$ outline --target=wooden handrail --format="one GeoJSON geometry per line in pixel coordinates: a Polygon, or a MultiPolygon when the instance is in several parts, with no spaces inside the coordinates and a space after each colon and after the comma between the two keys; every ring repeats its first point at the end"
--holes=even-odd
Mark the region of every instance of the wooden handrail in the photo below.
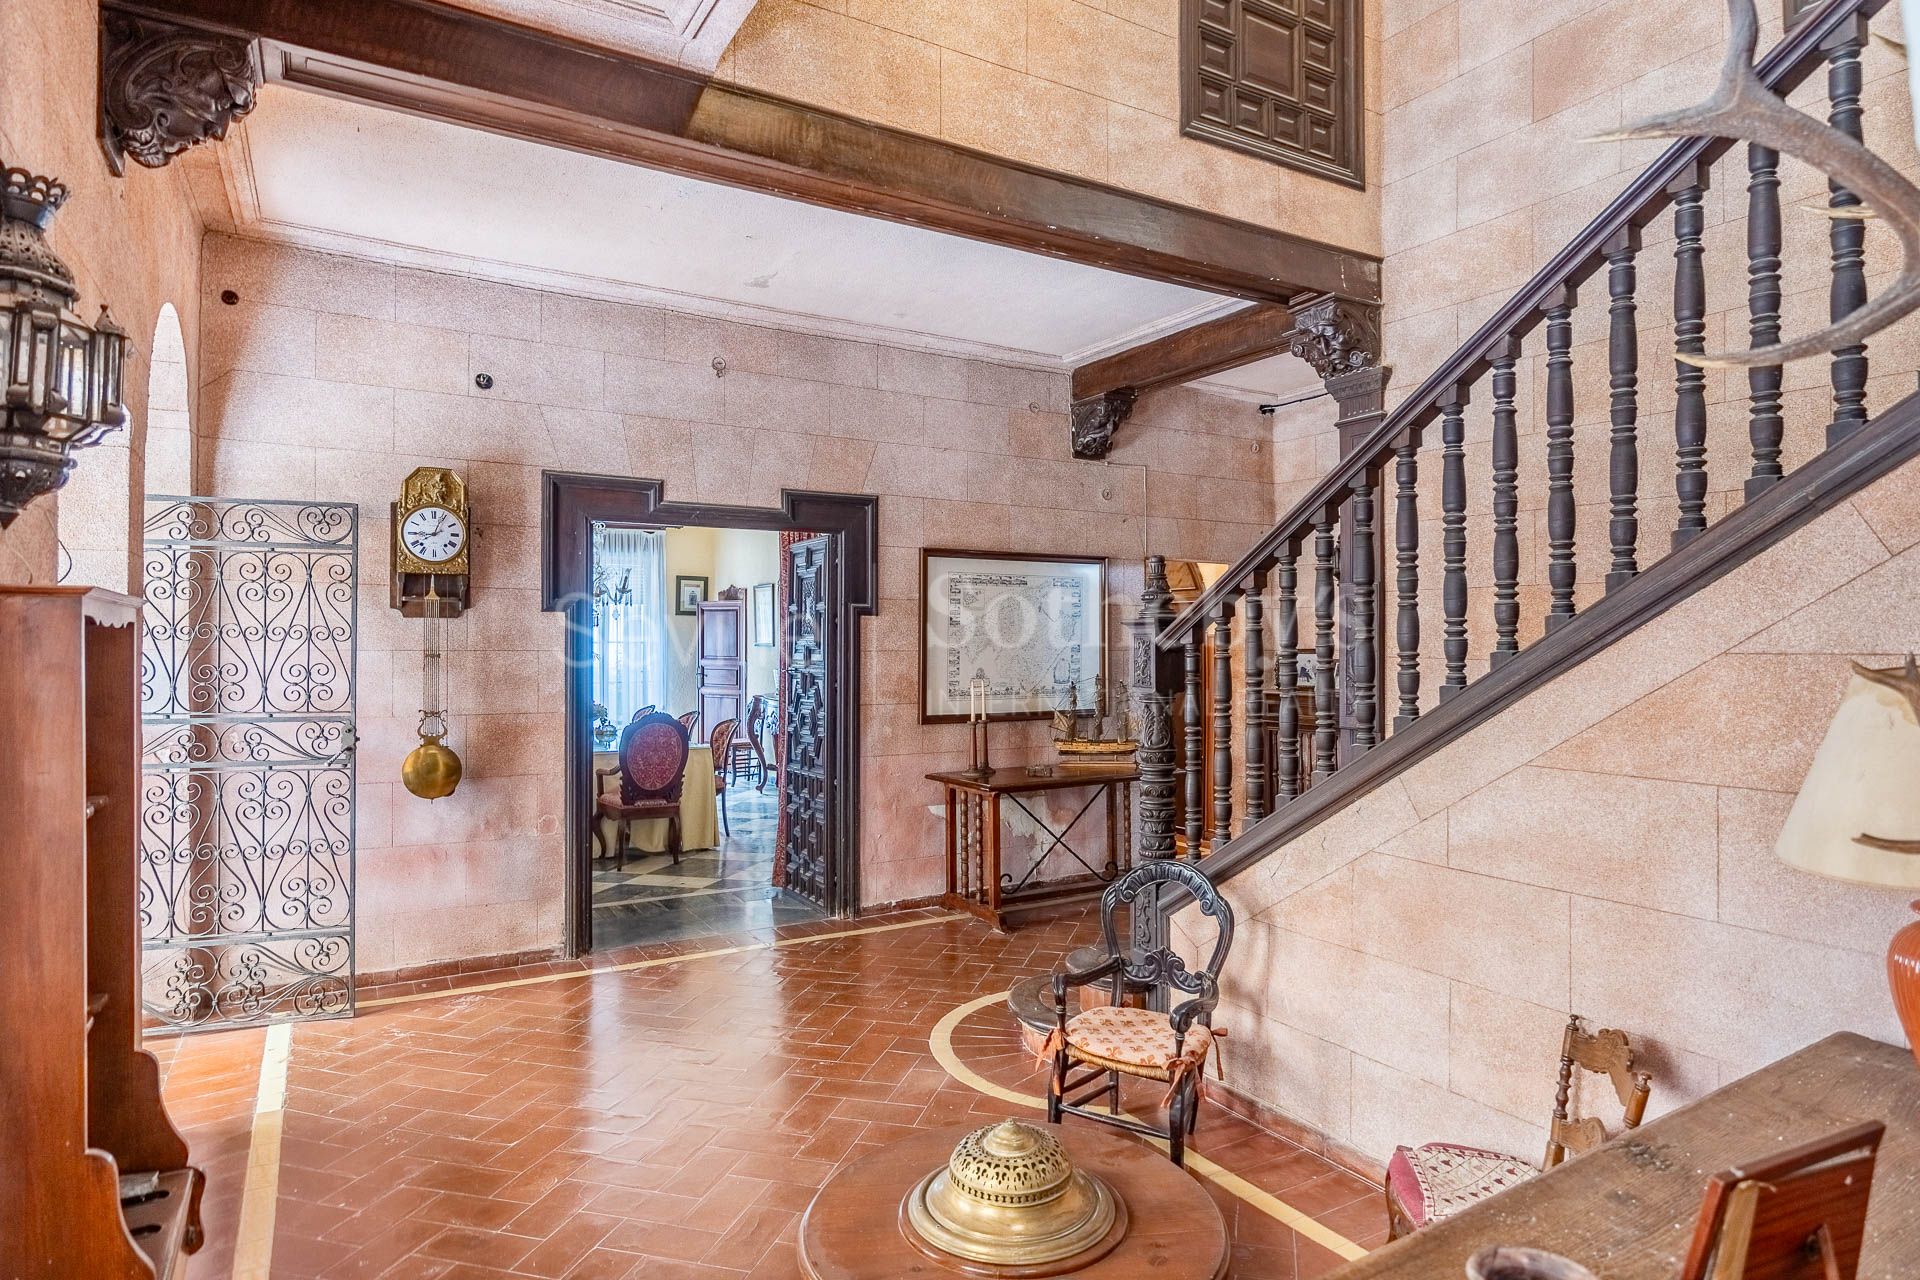
{"type": "MultiPolygon", "coordinates": [[[[1511,661],[1475,682],[1315,786],[1247,828],[1202,863],[1217,885],[1485,722],[1533,690],[1598,653],[1800,529],[1843,500],[1920,455],[1920,391],[1880,412],[1843,447],[1827,450],[1718,522],[1709,535],[1694,539],[1580,613],[1565,626],[1516,654],[1511,661]]],[[[1169,893],[1160,904],[1168,914],[1185,904],[1185,897],[1169,893]]]]}
{"type": "MultiPolygon", "coordinates": [[[[1542,308],[1558,290],[1576,283],[1596,267],[1615,238],[1650,221],[1669,205],[1674,190],[1708,167],[1734,145],[1732,138],[1694,137],[1675,141],[1442,363],[1366,437],[1193,604],[1185,608],[1157,637],[1158,648],[1169,651],[1184,643],[1195,628],[1243,595],[1250,577],[1271,567],[1285,548],[1310,534],[1313,523],[1343,502],[1358,476],[1385,463],[1405,436],[1422,428],[1438,414],[1442,394],[1452,387],[1471,385],[1490,369],[1489,353],[1512,337],[1522,336],[1541,322],[1542,308]]],[[[1828,0],[1755,64],[1761,82],[1775,91],[1796,87],[1821,61],[1826,42],[1852,20],[1873,17],[1887,0],[1828,0]]]]}

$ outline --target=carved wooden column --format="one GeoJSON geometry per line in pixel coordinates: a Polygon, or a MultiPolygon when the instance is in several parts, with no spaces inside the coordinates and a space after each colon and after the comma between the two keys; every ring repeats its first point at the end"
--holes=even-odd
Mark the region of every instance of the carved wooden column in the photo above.
{"type": "MultiPolygon", "coordinates": [[[[1385,414],[1384,395],[1392,370],[1380,364],[1379,309],[1328,297],[1295,307],[1296,329],[1290,352],[1313,366],[1336,404],[1341,458],[1346,458],[1378,427],[1385,414]]],[[[1342,765],[1355,751],[1356,739],[1362,737],[1354,690],[1383,687],[1382,646],[1371,646],[1374,668],[1365,679],[1357,679],[1350,665],[1363,647],[1353,644],[1356,572],[1351,557],[1357,545],[1352,504],[1341,506],[1337,551],[1339,660],[1337,752],[1342,765]]],[[[1368,634],[1375,637],[1385,634],[1384,597],[1375,592],[1368,634]]],[[[1383,541],[1371,540],[1371,583],[1381,582],[1384,572],[1383,541]]]]}
{"type": "MultiPolygon", "coordinates": [[[[1145,582],[1140,609],[1132,623],[1131,689],[1134,701],[1138,747],[1138,844],[1136,860],[1174,857],[1175,761],[1171,704],[1178,674],[1158,646],[1158,638],[1174,615],[1164,556],[1152,555],[1145,561],[1145,582]]],[[[1132,907],[1132,934],[1135,947],[1151,950],[1166,946],[1165,922],[1158,907],[1157,886],[1148,886],[1132,907]]]]}
{"type": "Polygon", "coordinates": [[[162,168],[176,155],[202,142],[223,139],[229,127],[253,108],[261,78],[254,42],[231,34],[106,7],[101,10],[101,141],[113,173],[122,174],[128,158],[148,168],[162,168]]]}

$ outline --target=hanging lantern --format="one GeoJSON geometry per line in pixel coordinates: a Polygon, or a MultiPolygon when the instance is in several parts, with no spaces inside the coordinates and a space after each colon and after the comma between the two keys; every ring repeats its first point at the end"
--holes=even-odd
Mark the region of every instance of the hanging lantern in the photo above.
{"type": "Polygon", "coordinates": [[[122,398],[122,369],[127,339],[103,306],[97,324],[88,327],[72,310],[78,295],[72,273],[45,242],[45,231],[68,196],[67,188],[56,180],[5,167],[0,188],[0,377],[4,378],[4,422],[0,424],[0,529],[10,525],[29,501],[64,485],[74,466],[72,450],[93,444],[128,422],[122,398]]]}

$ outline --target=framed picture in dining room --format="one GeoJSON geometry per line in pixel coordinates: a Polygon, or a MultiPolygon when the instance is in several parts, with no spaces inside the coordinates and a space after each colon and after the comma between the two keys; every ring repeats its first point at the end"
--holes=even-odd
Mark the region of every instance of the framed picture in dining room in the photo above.
{"type": "Polygon", "coordinates": [[[752,646],[757,647],[774,647],[777,641],[777,631],[775,615],[775,588],[773,582],[755,584],[751,589],[752,628],[752,646]]]}
{"type": "Polygon", "coordinates": [[[677,575],[675,579],[675,614],[683,616],[692,616],[698,614],[698,606],[708,598],[709,579],[703,576],[677,575]]]}
{"type": "Polygon", "coordinates": [[[991,720],[1040,719],[1059,711],[1095,709],[1108,674],[1105,657],[1105,557],[927,549],[921,557],[922,636],[920,669],[921,723],[962,723],[969,719],[977,695],[984,700],[984,716],[991,720]]]}

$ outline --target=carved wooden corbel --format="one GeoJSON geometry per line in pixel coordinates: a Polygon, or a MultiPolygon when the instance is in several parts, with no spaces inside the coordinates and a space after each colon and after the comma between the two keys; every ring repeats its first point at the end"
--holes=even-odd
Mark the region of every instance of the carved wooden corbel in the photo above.
{"type": "Polygon", "coordinates": [[[1100,460],[1108,456],[1114,434],[1118,427],[1130,414],[1138,397],[1138,391],[1130,387],[1122,387],[1073,402],[1070,407],[1072,457],[1084,460],[1100,460]]]}
{"type": "Polygon", "coordinates": [[[102,10],[101,141],[113,173],[123,174],[127,157],[148,168],[162,168],[174,156],[203,141],[223,139],[229,127],[253,108],[261,78],[253,41],[232,35],[108,8],[102,10]]]}
{"type": "Polygon", "coordinates": [[[1290,345],[1291,354],[1308,362],[1326,383],[1341,375],[1379,364],[1380,351],[1379,309],[1327,295],[1307,302],[1295,304],[1293,309],[1295,329],[1290,345]]]}

